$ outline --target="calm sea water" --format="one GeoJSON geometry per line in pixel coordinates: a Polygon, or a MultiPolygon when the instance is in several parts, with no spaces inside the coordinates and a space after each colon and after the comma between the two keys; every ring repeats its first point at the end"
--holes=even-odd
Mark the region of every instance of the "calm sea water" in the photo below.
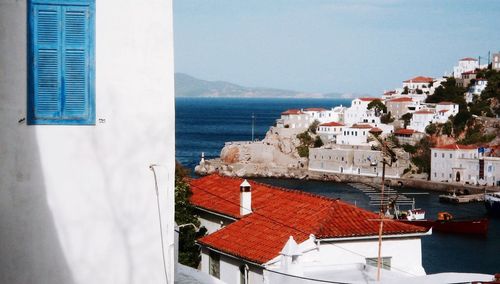
{"type": "MultiPolygon", "coordinates": [[[[242,99],[188,98],[176,98],[176,159],[184,165],[192,169],[199,161],[201,152],[205,152],[206,157],[218,157],[225,141],[251,140],[252,130],[252,114],[255,115],[255,138],[262,139],[269,128],[284,110],[294,108],[321,107],[328,108],[339,105],[349,105],[351,100],[315,99],[242,99]]],[[[500,219],[490,219],[490,229],[487,237],[462,236],[436,233],[422,239],[423,263],[427,273],[450,272],[470,272],[491,274],[500,272],[500,219]]],[[[368,197],[361,192],[345,184],[328,182],[273,179],[259,179],[259,181],[283,187],[296,189],[330,197],[339,198],[348,202],[355,203],[360,207],[374,211],[378,209],[368,206],[368,197]]],[[[426,195],[407,195],[415,198],[417,206],[425,209],[428,218],[432,218],[440,211],[448,211],[456,217],[483,217],[486,212],[482,203],[459,205],[443,204],[438,201],[438,193],[428,191],[426,195]]],[[[401,191],[406,193],[423,192],[408,188],[401,191]]]]}

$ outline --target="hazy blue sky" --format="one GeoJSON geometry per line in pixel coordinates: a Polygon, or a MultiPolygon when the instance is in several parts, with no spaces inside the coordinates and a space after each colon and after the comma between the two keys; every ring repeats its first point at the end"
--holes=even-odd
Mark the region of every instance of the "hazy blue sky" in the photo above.
{"type": "Polygon", "coordinates": [[[404,1],[382,0],[362,1],[308,0],[174,0],[175,62],[176,70],[207,80],[224,80],[247,86],[270,87],[302,91],[380,94],[384,90],[400,86],[402,80],[418,75],[440,76],[446,71],[451,72],[453,65],[462,57],[487,56],[488,51],[500,51],[500,1],[460,0],[440,1],[436,0],[404,1]]]}

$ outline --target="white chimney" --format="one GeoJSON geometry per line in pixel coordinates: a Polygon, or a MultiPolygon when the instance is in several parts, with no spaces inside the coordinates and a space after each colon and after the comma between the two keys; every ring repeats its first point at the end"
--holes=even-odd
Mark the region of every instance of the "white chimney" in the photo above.
{"type": "Polygon", "coordinates": [[[246,179],[241,183],[240,188],[240,215],[243,216],[252,213],[251,207],[252,205],[251,198],[252,200],[251,186],[246,179]]]}

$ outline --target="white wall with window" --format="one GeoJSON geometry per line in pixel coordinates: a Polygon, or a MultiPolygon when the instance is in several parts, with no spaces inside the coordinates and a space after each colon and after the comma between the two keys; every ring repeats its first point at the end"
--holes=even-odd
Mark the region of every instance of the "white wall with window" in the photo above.
{"type": "Polygon", "coordinates": [[[174,91],[172,0],[151,0],[144,6],[131,1],[57,0],[35,0],[29,1],[3,0],[0,6],[0,41],[3,51],[0,55],[0,144],[2,148],[0,152],[0,201],[0,250],[4,256],[0,261],[0,283],[165,283],[173,280],[173,245],[174,91]],[[161,206],[161,219],[163,226],[163,240],[160,235],[157,197],[161,206]],[[165,248],[165,264],[162,255],[162,241],[165,248]],[[156,177],[150,167],[153,163],[156,177]],[[154,185],[158,184],[158,196],[154,185]]]}

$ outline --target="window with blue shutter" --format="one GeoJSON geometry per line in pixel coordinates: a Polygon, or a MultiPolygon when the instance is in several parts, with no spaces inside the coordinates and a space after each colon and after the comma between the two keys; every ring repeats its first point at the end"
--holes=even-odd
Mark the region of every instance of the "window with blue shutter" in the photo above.
{"type": "Polygon", "coordinates": [[[29,5],[29,54],[28,67],[29,73],[28,118],[28,124],[64,124],[91,125],[95,124],[95,89],[94,84],[95,62],[94,58],[95,36],[95,4],[94,0],[30,0],[29,5]]]}

